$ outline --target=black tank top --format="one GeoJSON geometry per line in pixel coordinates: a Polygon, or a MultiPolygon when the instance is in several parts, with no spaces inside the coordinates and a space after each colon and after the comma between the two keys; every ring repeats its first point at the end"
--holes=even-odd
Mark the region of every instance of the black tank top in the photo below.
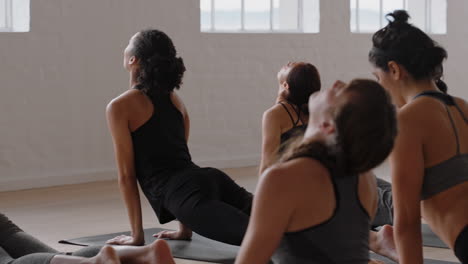
{"type": "Polygon", "coordinates": [[[184,118],[181,113],[173,104],[170,97],[171,94],[159,94],[151,99],[154,108],[153,113],[149,120],[132,133],[132,137],[134,152],[134,157],[136,176],[141,187],[157,215],[160,222],[163,223],[173,220],[173,216],[163,208],[162,203],[166,182],[172,177],[187,169],[197,167],[191,160],[185,136],[184,118]]]}

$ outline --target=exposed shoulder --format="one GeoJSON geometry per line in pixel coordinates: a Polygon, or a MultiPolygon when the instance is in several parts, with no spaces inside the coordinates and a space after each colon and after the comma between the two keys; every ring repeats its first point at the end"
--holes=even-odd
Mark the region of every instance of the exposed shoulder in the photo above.
{"type": "Polygon", "coordinates": [[[170,95],[171,100],[175,107],[181,112],[183,116],[186,116],[187,114],[187,110],[184,103],[183,102],[180,96],[174,91],[172,91],[170,95]]]}
{"type": "Polygon", "coordinates": [[[264,117],[276,117],[282,114],[283,114],[284,110],[282,106],[280,104],[276,104],[264,111],[264,117]]]}
{"type": "Polygon", "coordinates": [[[131,89],[126,91],[110,101],[107,106],[105,111],[109,114],[116,114],[125,112],[136,99],[142,95],[140,91],[133,89],[131,89]]]}
{"type": "Polygon", "coordinates": [[[283,108],[280,104],[276,104],[268,109],[263,113],[263,123],[264,127],[265,125],[269,127],[270,129],[273,127],[277,127],[280,129],[287,125],[284,122],[285,119],[287,114],[283,108]]]}
{"type": "Polygon", "coordinates": [[[458,106],[467,114],[468,114],[468,102],[463,99],[458,97],[454,97],[455,100],[458,106]]]}
{"type": "Polygon", "coordinates": [[[325,181],[329,181],[329,173],[328,169],[315,159],[303,157],[305,158],[298,158],[275,165],[265,171],[262,176],[262,181],[268,182],[272,185],[276,185],[282,188],[291,188],[295,189],[299,186],[301,186],[308,182],[315,183],[312,185],[306,184],[309,186],[315,186],[319,187],[325,181]]]}
{"type": "Polygon", "coordinates": [[[430,112],[437,108],[437,104],[440,102],[434,101],[422,101],[429,98],[422,98],[418,101],[416,101],[406,105],[398,110],[397,115],[398,126],[399,130],[404,129],[410,128],[412,130],[418,130],[422,129],[426,126],[427,122],[432,122],[432,116],[435,116],[430,112]]]}

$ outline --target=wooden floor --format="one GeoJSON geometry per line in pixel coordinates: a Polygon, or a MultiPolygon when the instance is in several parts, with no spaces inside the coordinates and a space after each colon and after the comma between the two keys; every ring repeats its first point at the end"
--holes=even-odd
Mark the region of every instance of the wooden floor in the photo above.
{"type": "MultiPolygon", "coordinates": [[[[61,251],[73,251],[80,247],[58,244],[57,241],[61,239],[125,231],[129,230],[129,225],[124,206],[121,200],[116,180],[83,184],[0,193],[0,211],[5,214],[23,229],[50,245],[61,251]]],[[[229,169],[224,170],[240,184],[250,191],[254,191],[257,181],[257,167],[252,167],[229,169]]],[[[156,227],[177,228],[177,223],[173,222],[160,226],[148,202],[143,197],[143,222],[145,228],[156,227]]],[[[426,258],[454,261],[457,260],[449,249],[424,248],[424,253],[426,258]]],[[[196,261],[190,261],[177,259],[176,263],[204,263],[196,261]]]]}

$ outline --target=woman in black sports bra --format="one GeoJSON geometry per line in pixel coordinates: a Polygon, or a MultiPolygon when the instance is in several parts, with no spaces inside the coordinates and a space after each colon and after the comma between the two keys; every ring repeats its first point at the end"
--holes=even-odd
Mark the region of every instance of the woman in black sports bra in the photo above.
{"type": "Polygon", "coordinates": [[[447,95],[447,85],[441,80],[443,73],[443,62],[447,57],[447,52],[420,29],[408,23],[409,16],[406,11],[398,10],[388,15],[389,24],[373,35],[373,47],[369,54],[369,59],[375,68],[374,74],[382,86],[387,89],[400,109],[398,113],[399,125],[399,134],[393,151],[390,157],[395,215],[393,232],[400,263],[418,264],[423,262],[421,230],[421,216],[445,243],[451,247],[462,263],[468,263],[468,104],[465,100],[447,95]]]}
{"type": "Polygon", "coordinates": [[[252,195],[239,186],[222,171],[212,168],[201,168],[192,162],[187,143],[189,135],[190,123],[188,113],[182,101],[174,90],[180,87],[185,68],[182,59],[176,56],[176,50],[170,38],[163,32],[156,30],[147,30],[136,33],[130,40],[124,52],[124,66],[130,73],[130,89],[113,100],[107,107],[107,117],[110,131],[112,135],[118,169],[120,190],[127,209],[132,231],[131,236],[119,236],[107,242],[113,244],[144,245],[141,205],[137,182],[150,203],[161,224],[177,219],[180,224],[180,230],[172,232],[166,231],[155,235],[161,238],[182,239],[190,239],[192,231],[209,238],[231,244],[240,245],[247,227],[252,199],[252,195]]]}
{"type": "Polygon", "coordinates": [[[276,162],[278,155],[283,151],[286,142],[295,136],[303,134],[307,125],[308,115],[307,102],[311,94],[320,90],[321,86],[320,76],[316,67],[309,63],[303,62],[289,62],[281,68],[277,75],[279,87],[278,95],[274,106],[264,112],[262,124],[262,158],[260,166],[260,175],[268,167],[276,162]]]}

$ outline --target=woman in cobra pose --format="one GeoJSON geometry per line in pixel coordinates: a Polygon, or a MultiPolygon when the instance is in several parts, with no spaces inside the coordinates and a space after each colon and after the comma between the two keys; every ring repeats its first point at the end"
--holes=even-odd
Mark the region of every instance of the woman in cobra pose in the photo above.
{"type": "Polygon", "coordinates": [[[468,198],[468,103],[464,100],[447,94],[447,87],[441,79],[443,74],[443,62],[448,53],[420,29],[408,23],[409,16],[406,11],[398,10],[388,15],[390,23],[373,35],[373,47],[369,54],[369,60],[375,67],[374,73],[381,85],[388,90],[400,108],[398,113],[399,133],[390,161],[392,174],[393,194],[395,213],[394,235],[400,264],[414,264],[423,263],[421,228],[421,218],[422,216],[431,228],[455,253],[462,263],[468,263],[468,198]]]}
{"type": "MultiPolygon", "coordinates": [[[[279,89],[276,104],[264,112],[262,123],[262,158],[260,168],[260,174],[276,162],[290,143],[297,137],[303,136],[307,126],[309,115],[307,101],[311,94],[318,92],[321,88],[321,82],[319,73],[316,67],[310,63],[302,62],[289,62],[281,68],[277,75],[279,89]]],[[[378,202],[377,213],[372,223],[372,227],[385,226],[377,232],[372,231],[370,235],[370,247],[375,252],[395,260],[397,259],[394,247],[393,236],[390,225],[393,225],[393,207],[391,193],[391,184],[377,177],[378,202]]]]}
{"type": "MultiPolygon", "coordinates": [[[[383,161],[391,151],[396,134],[396,113],[390,97],[378,83],[368,80],[354,80],[348,86],[338,82],[333,88],[324,90],[311,96],[309,105],[310,115],[307,129],[303,138],[292,144],[278,163],[266,170],[260,179],[252,211],[252,217],[238,256],[236,260],[237,264],[268,263],[270,259],[279,264],[295,263],[299,264],[334,263],[367,264],[369,260],[369,227],[377,206],[377,197],[375,177],[369,171],[383,161]]],[[[160,256],[168,253],[159,251],[160,256]]],[[[160,262],[159,264],[167,264],[171,262],[160,262]]]]}
{"type": "Polygon", "coordinates": [[[175,219],[179,220],[180,230],[173,232],[165,231],[156,236],[174,239],[191,239],[192,229],[199,234],[218,241],[238,245],[242,242],[248,223],[252,200],[252,195],[238,185],[224,173],[214,168],[201,168],[192,162],[187,145],[190,127],[189,115],[181,99],[174,90],[180,87],[185,69],[182,59],[176,56],[176,50],[170,38],[164,33],[158,30],[145,30],[134,34],[124,52],[124,66],[130,74],[130,89],[113,100],[107,107],[107,117],[110,131],[112,135],[119,175],[119,183],[123,199],[126,205],[132,232],[131,236],[119,236],[107,242],[113,244],[136,245],[144,245],[144,239],[140,198],[137,186],[138,182],[162,224],[175,219]]]}
{"type": "Polygon", "coordinates": [[[277,75],[279,87],[276,104],[264,112],[262,124],[262,158],[260,166],[260,174],[262,174],[266,169],[277,161],[279,156],[283,153],[287,144],[293,138],[298,135],[303,135],[306,129],[309,114],[308,112],[307,101],[311,94],[320,90],[321,84],[319,73],[315,66],[309,63],[301,62],[289,62],[281,68],[277,75]]]}

